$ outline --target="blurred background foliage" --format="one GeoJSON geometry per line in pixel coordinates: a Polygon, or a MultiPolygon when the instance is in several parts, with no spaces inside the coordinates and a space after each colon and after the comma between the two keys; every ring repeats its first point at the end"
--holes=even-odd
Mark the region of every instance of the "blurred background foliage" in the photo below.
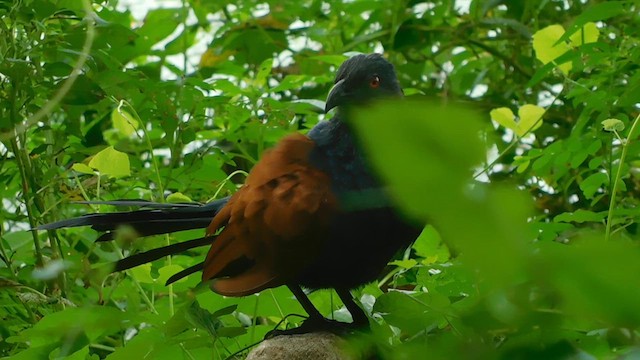
{"type": "MultiPolygon", "coordinates": [[[[233,193],[261,153],[289,132],[306,131],[324,117],[321,110],[337,67],[351,52],[383,52],[394,65],[409,98],[430,98],[429,105],[419,100],[382,107],[357,118],[355,124],[364,145],[408,214],[430,222],[411,250],[390,265],[379,281],[355,292],[373,319],[373,333],[358,346],[383,358],[628,359],[640,357],[640,253],[638,246],[640,144],[635,128],[640,100],[640,19],[635,1],[522,0],[418,1],[407,0],[305,1],[163,1],[138,3],[113,0],[0,0],[0,303],[0,355],[17,359],[53,358],[166,359],[227,358],[259,340],[280,321],[294,325],[303,311],[286,289],[278,288],[240,299],[224,298],[199,287],[196,275],[167,288],[162,284],[172,273],[195,263],[204,253],[197,251],[110,276],[100,269],[125,254],[201,235],[193,231],[131,243],[124,231],[118,244],[93,244],[96,234],[88,228],[36,233],[24,231],[39,224],[92,211],[114,211],[107,206],[77,205],[72,201],[139,198],[157,201],[205,201],[233,193]]],[[[348,321],[338,298],[326,290],[310,295],[324,314],[348,321]]]]}

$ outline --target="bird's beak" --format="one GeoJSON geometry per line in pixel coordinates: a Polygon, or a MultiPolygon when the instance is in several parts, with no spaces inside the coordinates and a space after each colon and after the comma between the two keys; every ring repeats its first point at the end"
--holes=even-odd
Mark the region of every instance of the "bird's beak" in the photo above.
{"type": "Polygon", "coordinates": [[[325,109],[325,113],[327,113],[332,109],[340,105],[344,102],[346,95],[344,88],[345,79],[342,79],[335,83],[335,84],[330,91],[326,101],[325,109]]]}

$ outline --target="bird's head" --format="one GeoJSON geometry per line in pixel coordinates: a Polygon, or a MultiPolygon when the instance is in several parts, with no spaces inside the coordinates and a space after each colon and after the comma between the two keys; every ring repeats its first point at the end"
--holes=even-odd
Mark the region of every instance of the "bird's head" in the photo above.
{"type": "Polygon", "coordinates": [[[363,104],[373,99],[381,97],[400,97],[403,93],[398,81],[393,65],[386,60],[379,54],[359,55],[352,57],[344,62],[340,67],[335,78],[335,83],[328,96],[325,107],[325,113],[336,107],[340,107],[346,105],[356,105],[363,104]]]}

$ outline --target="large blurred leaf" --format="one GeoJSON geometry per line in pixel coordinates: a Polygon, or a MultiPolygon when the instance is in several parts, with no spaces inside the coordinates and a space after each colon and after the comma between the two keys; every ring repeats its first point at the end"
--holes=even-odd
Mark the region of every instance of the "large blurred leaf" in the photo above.
{"type": "Polygon", "coordinates": [[[354,110],[352,123],[380,175],[387,180],[400,205],[410,216],[434,224],[446,242],[461,252],[468,263],[481,270],[480,277],[493,285],[504,284],[514,280],[524,271],[522,260],[525,255],[527,207],[522,195],[513,190],[493,186],[471,185],[471,169],[481,161],[485,151],[480,140],[480,118],[478,113],[460,106],[435,104],[422,101],[394,101],[375,105],[371,108],[354,110]]]}
{"type": "Polygon", "coordinates": [[[480,141],[480,114],[469,109],[448,105],[435,104],[423,101],[408,100],[381,103],[371,108],[354,109],[353,114],[354,118],[352,123],[379,173],[393,185],[393,191],[406,210],[411,216],[424,219],[463,193],[473,166],[478,165],[483,157],[483,147],[480,141]]]}

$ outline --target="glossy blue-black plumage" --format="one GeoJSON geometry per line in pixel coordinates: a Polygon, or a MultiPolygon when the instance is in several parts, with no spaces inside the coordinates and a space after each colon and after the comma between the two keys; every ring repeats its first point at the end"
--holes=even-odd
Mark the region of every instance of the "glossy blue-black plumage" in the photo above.
{"type": "MultiPolygon", "coordinates": [[[[310,163],[330,176],[332,189],[339,203],[339,210],[332,220],[323,249],[317,256],[317,261],[311,264],[296,278],[301,285],[311,288],[339,288],[350,289],[374,280],[395,253],[407,247],[420,234],[421,226],[410,223],[401,217],[386,194],[385,189],[368,162],[367,157],[355,139],[348,122],[354,120],[348,118],[349,110],[344,108],[345,99],[331,99],[338,107],[337,113],[331,120],[319,123],[307,135],[317,144],[310,155],[310,163]],[[361,196],[376,196],[375,201],[367,201],[361,196]],[[354,206],[353,201],[370,204],[367,206],[354,206]]],[[[345,96],[351,99],[362,96],[352,92],[364,92],[368,84],[368,76],[378,76],[381,82],[388,81],[386,89],[381,95],[370,95],[366,98],[371,100],[379,96],[401,96],[401,91],[391,65],[378,55],[357,56],[354,61],[345,63],[336,77],[336,83],[348,90],[332,90],[333,96],[345,96]],[[355,76],[349,76],[345,69],[360,69],[355,76]],[[362,72],[360,67],[364,67],[368,72],[362,72]]],[[[349,100],[345,104],[353,105],[349,100]]]]}

